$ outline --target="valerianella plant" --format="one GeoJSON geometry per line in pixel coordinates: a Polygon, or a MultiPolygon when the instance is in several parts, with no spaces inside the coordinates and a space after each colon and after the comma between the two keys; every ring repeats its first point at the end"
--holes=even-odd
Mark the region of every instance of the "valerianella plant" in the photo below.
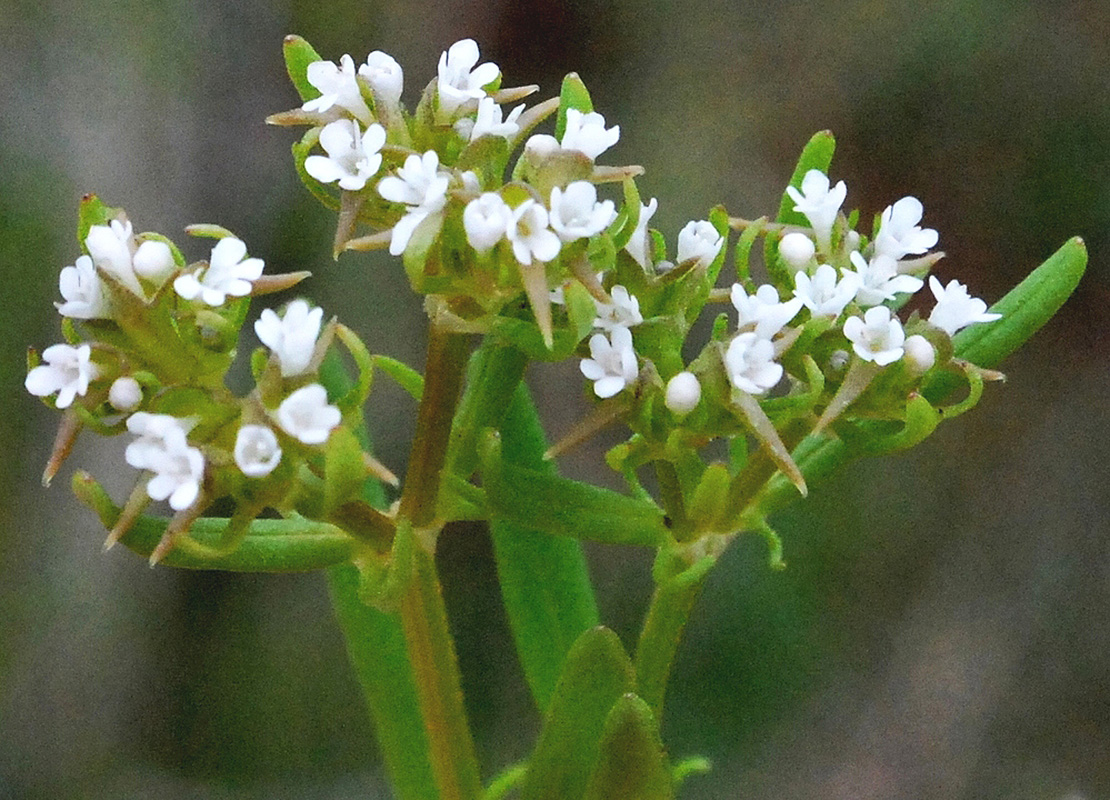
{"type": "Polygon", "coordinates": [[[582,80],[568,74],[557,97],[527,105],[537,87],[504,88],[500,71],[467,39],[446,50],[413,109],[402,104],[403,68],[383,52],[325,62],[303,39],[288,37],[284,55],[301,104],[268,121],[308,128],[293,148],[294,166],[310,192],[337,214],[334,253],[388,248],[414,291],[426,296],[429,341],[425,375],[368,348],[347,328],[304,297],[263,313],[252,325],[263,346],[250,356],[255,388],[239,397],[224,386],[253,297],[297,285],[308,274],[270,275],[244,241],[216,225],[194,225],[188,231],[213,243],[181,250],[164,235],[137,232],[124,212],[88,195],[78,214],[82,253],[59,274],[63,342],[30,354],[26,388],[63,413],[45,478],[52,478],[81,430],[130,436],[123,460],[139,473],[131,496],[117,506],[88,473],[78,472],[72,486],[110,531],[107,538],[167,566],[252,571],[326,570],[341,626],[365,689],[394,789],[400,798],[496,798],[512,790],[522,798],[670,798],[703,759],[671,760],[658,734],[670,666],[699,589],[720,555],[738,535],[765,536],[772,566],[782,566],[782,545],[770,517],[848,460],[905,449],[927,438],[941,421],[974,408],[1000,361],[1047,321],[1075,287],[1087,260],[1082,242],[1073,239],[994,306],[971,296],[963,283],[928,274],[943,255],[918,199],[898,198],[861,227],[844,181],[829,179],[834,139],[820,132],[806,145],[773,218],[740,219],[717,206],[667,239],[648,224],[660,201],[643,203],[635,181],[642,168],[605,163],[621,132],[594,108],[582,80]],[[543,725],[528,761],[492,779],[477,765],[433,558],[440,530],[458,519],[490,524],[508,618],[543,725]],[[599,622],[581,547],[583,539],[654,548],[656,589],[632,653],[599,622]],[[419,400],[414,441],[403,482],[371,455],[362,418],[377,368],[419,400]],[[532,360],[577,362],[594,407],[566,438],[548,447],[521,375],[532,360]],[[615,426],[629,434],[606,457],[630,489],[622,493],[557,477],[552,459],[604,428],[615,426]],[[233,509],[228,519],[204,516],[217,499],[233,509]],[[714,320],[707,338],[694,323],[708,312],[714,320]],[[169,519],[144,513],[157,503],[169,504],[169,519]],[[902,308],[917,293],[925,295],[920,312],[902,308]]]}

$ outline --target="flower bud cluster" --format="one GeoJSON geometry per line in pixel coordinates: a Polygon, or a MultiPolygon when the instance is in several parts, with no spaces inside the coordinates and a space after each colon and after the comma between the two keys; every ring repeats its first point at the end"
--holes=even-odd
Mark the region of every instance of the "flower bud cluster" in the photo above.
{"type": "Polygon", "coordinates": [[[164,500],[185,520],[196,519],[215,498],[228,497],[257,513],[267,505],[279,508],[299,492],[303,467],[318,459],[332,431],[343,423],[342,414],[319,381],[319,368],[338,324],[323,325],[323,310],[297,298],[279,314],[267,308],[253,326],[264,347],[254,358],[257,386],[247,397],[233,397],[224,384],[252,296],[290,287],[307,275],[263,276],[264,261],[248,256],[245,243],[216,226],[194,226],[189,232],[217,238],[207,260],[188,264],[172,241],[153,233],[136,234],[124,213],[88,196],[81,207],[81,238],[86,252],[62,270],[58,284],[63,300],[57,304],[67,342],[46,347],[40,359],[32,352],[25,387],[66,414],[46,479],[53,476],[78,432],[86,427],[105,434],[128,432],[136,438],[126,447],[125,462],[143,474],[131,505],[164,500]]]}

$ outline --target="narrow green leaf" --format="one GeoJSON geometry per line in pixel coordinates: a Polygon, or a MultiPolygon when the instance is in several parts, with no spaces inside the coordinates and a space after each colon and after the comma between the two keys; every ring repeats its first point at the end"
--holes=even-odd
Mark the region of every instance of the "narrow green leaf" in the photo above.
{"type": "Polygon", "coordinates": [[[603,627],[595,627],[582,634],[568,653],[564,669],[555,688],[542,730],[521,788],[520,800],[576,800],[582,797],[597,758],[597,750],[610,710],[621,697],[634,690],[634,670],[616,634],[603,627]]]}
{"type": "MultiPolygon", "coordinates": [[[[332,604],[345,639],[349,656],[363,690],[390,780],[399,800],[439,800],[430,764],[429,748],[399,617],[366,605],[361,596],[364,576],[351,564],[340,564],[326,571],[332,604]]],[[[330,393],[338,396],[351,390],[355,383],[338,358],[331,352],[324,362],[330,367],[320,375],[330,393]]],[[[378,480],[369,477],[364,484],[362,494],[364,500],[380,509],[388,505],[385,493],[378,480]]],[[[395,559],[382,577],[385,585],[378,587],[389,593],[389,578],[400,579],[395,559]]],[[[369,451],[370,442],[363,423],[356,430],[361,446],[369,451]]]]}
{"type": "Polygon", "coordinates": [[[1073,292],[1085,271],[1087,260],[1087,251],[1082,238],[1073,237],[1019,284],[988,310],[993,313],[1000,313],[1003,317],[995,322],[972,325],[957,333],[953,340],[956,356],[985,368],[993,368],[1025,342],[1051,318],[1073,292]]]}
{"type": "MultiPolygon", "coordinates": [[[[355,541],[340,529],[330,524],[303,519],[257,520],[251,523],[238,548],[230,553],[213,558],[192,552],[185,546],[178,546],[160,561],[162,565],[181,568],[245,572],[301,572],[319,569],[349,560],[355,552],[355,541]]],[[[79,471],[74,474],[72,488],[77,497],[96,511],[106,529],[111,530],[118,520],[121,510],[87,472],[79,471]]],[[[170,520],[143,515],[120,540],[127,548],[144,557],[150,556],[162,537],[170,520]]],[[[204,547],[218,549],[223,544],[230,520],[222,518],[201,518],[191,525],[189,536],[204,547]]]]}
{"type": "Polygon", "coordinates": [[[659,552],[655,571],[658,582],[642,629],[635,656],[638,691],[657,717],[661,717],[666,687],[674,657],[686,624],[706,577],[717,561],[713,556],[707,556],[675,574],[666,574],[674,567],[669,563],[673,558],[666,548],[659,552]]]}
{"type": "Polygon", "coordinates": [[[321,92],[308,82],[307,71],[308,65],[323,59],[306,40],[296,35],[287,35],[283,42],[283,53],[288,75],[301,98],[302,102],[321,97],[321,92]]]}
{"type": "Polygon", "coordinates": [[[499,442],[491,435],[483,445],[482,477],[493,518],[555,535],[615,544],[632,544],[655,547],[665,543],[669,536],[662,511],[653,503],[575,481],[501,462],[499,442]],[[530,498],[526,504],[520,498],[530,498]]]}
{"type": "MultiPolygon", "coordinates": [[[[814,134],[803,149],[789,185],[799,190],[805,174],[811,170],[815,169],[827,174],[835,149],[835,139],[831,131],[825,130],[814,134]]],[[[808,219],[802,214],[793,210],[794,201],[784,190],[776,222],[810,227],[808,219]]]]}
{"type": "Polygon", "coordinates": [[[374,366],[387,374],[407,393],[419,402],[423,392],[424,380],[422,374],[400,361],[384,355],[374,355],[372,360],[374,366]]]}
{"type": "Polygon", "coordinates": [[[377,741],[383,755],[392,786],[399,800],[439,800],[430,764],[429,750],[400,622],[396,615],[386,614],[362,602],[359,597],[359,573],[353,565],[346,564],[329,569],[327,573],[329,592],[336,615],[346,640],[348,652],[370,709],[377,741]]]}
{"type": "MultiPolygon", "coordinates": [[[[581,544],[574,539],[556,536],[502,519],[494,519],[490,526],[502,595],[519,657],[534,698],[540,711],[547,710],[567,655],[575,641],[587,630],[597,625],[598,612],[581,544]]],[[[547,444],[526,385],[519,384],[502,425],[502,452],[504,461],[554,473],[554,463],[542,459],[547,444]]]]}
{"type": "Polygon", "coordinates": [[[674,783],[671,770],[662,745],[657,722],[647,704],[634,694],[626,694],[620,698],[610,712],[607,718],[595,768],[582,800],[669,800],[674,797],[674,783]]]}

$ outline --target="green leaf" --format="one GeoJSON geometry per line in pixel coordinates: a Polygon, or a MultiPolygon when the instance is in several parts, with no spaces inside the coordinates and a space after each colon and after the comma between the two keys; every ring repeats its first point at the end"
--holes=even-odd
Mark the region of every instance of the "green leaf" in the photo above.
{"type": "Polygon", "coordinates": [[[1051,318],[1073,292],[1085,271],[1088,255],[1082,238],[1074,237],[1067,242],[1012,290],[990,308],[989,312],[1002,314],[1002,318],[994,322],[969,326],[955,335],[953,342],[956,356],[985,368],[993,368],[1025,342],[1051,318]]]}
{"type": "Polygon", "coordinates": [[[390,357],[382,355],[374,355],[372,360],[375,367],[380,369],[388,375],[407,393],[419,402],[423,392],[424,380],[421,374],[402,362],[390,357]]]}
{"type": "MultiPolygon", "coordinates": [[[[826,130],[814,134],[803,149],[789,185],[800,190],[802,181],[806,173],[815,169],[827,174],[835,149],[835,139],[830,131],[826,130]]],[[[798,225],[805,227],[811,226],[808,220],[802,213],[793,211],[794,200],[784,191],[776,221],[780,223],[798,225]]]]}
{"type": "MultiPolygon", "coordinates": [[[[388,614],[366,604],[360,595],[364,587],[364,577],[352,564],[342,564],[328,569],[327,578],[332,604],[344,635],[349,656],[363,690],[390,780],[399,800],[440,800],[430,765],[429,748],[400,621],[396,614],[388,614]]],[[[340,396],[356,384],[334,353],[329,353],[324,362],[329,368],[320,372],[329,393],[340,396]]],[[[390,564],[382,578],[380,599],[387,599],[395,584],[403,578],[405,553],[398,554],[396,545],[390,564]]],[[[381,483],[371,477],[364,482],[362,498],[380,510],[388,503],[381,483]]],[[[370,451],[370,442],[363,423],[355,430],[361,446],[370,451]]],[[[402,531],[401,549],[411,545],[411,531],[402,531]]]]}
{"type": "MultiPolygon", "coordinates": [[[[356,551],[356,542],[339,528],[330,524],[303,519],[257,520],[251,523],[238,549],[215,558],[194,553],[180,544],[159,562],[171,567],[242,572],[268,572],[281,573],[310,571],[348,561],[356,551]]],[[[96,511],[104,527],[110,531],[115,526],[121,511],[92,477],[83,471],[77,471],[72,480],[73,491],[79,499],[96,511]]],[[[127,548],[144,557],[150,556],[162,537],[170,520],[143,515],[120,540],[127,548]]],[[[192,524],[188,536],[207,548],[218,549],[224,543],[230,520],[223,518],[200,518],[192,524]]]]}
{"type": "Polygon", "coordinates": [[[439,800],[432,771],[428,745],[401,626],[397,616],[384,613],[363,603],[359,597],[360,575],[354,566],[346,564],[329,569],[327,573],[329,592],[336,615],[345,637],[349,655],[371,712],[376,741],[382,752],[391,784],[399,800],[439,800]]]}
{"type": "Polygon", "coordinates": [[[555,138],[561,141],[565,132],[567,110],[573,108],[585,114],[593,111],[592,101],[585,85],[577,73],[572,72],[566,75],[561,85],[560,100],[555,130],[555,138]]]}
{"type": "Polygon", "coordinates": [[[661,717],[666,687],[674,657],[688,619],[706,578],[717,560],[711,556],[705,556],[692,565],[680,568],[686,563],[665,547],[658,554],[654,571],[657,585],[637,646],[635,657],[638,691],[657,717],[661,717]]]}
{"type": "Polygon", "coordinates": [[[657,722],[647,704],[634,694],[626,694],[620,698],[610,712],[607,718],[595,768],[591,775],[583,800],[669,800],[674,797],[674,783],[671,770],[662,745],[657,722]]]}
{"type": "MultiPolygon", "coordinates": [[[[490,526],[502,595],[522,667],[538,707],[542,712],[547,710],[568,653],[579,636],[598,624],[598,612],[581,544],[574,539],[557,536],[503,519],[494,519],[490,526]]],[[[554,473],[554,463],[542,459],[547,444],[526,385],[519,384],[502,425],[502,451],[505,461],[554,473]]]]}
{"type": "Polygon", "coordinates": [[[499,442],[495,434],[490,434],[482,444],[482,476],[492,517],[525,527],[555,535],[614,544],[632,544],[655,547],[668,542],[669,532],[664,523],[664,513],[653,503],[535,470],[522,468],[502,461],[499,442]]]}
{"type": "MultiPolygon", "coordinates": [[[[1076,287],[1086,267],[1087,255],[1083,241],[1077,236],[1066,243],[989,310],[1005,315],[997,322],[972,326],[954,336],[955,356],[982,367],[993,368],[1034,334],[1060,308],[1076,287]]],[[[818,435],[806,437],[795,450],[793,456],[808,482],[817,482],[862,453],[840,440],[818,435]]],[[[775,476],[764,491],[758,507],[767,515],[793,501],[791,489],[781,476],[775,476]]],[[[941,372],[921,393],[932,402],[942,399],[958,385],[959,377],[941,372]]]]}
{"type": "Polygon", "coordinates": [[[583,633],[570,650],[545,717],[544,724],[520,792],[521,800],[576,800],[582,797],[597,759],[597,752],[610,710],[621,697],[634,690],[634,670],[616,634],[603,627],[595,627],[583,633]]]}
{"type": "Polygon", "coordinates": [[[306,40],[296,35],[287,35],[283,42],[283,54],[288,74],[303,103],[321,96],[321,92],[308,82],[307,71],[308,65],[323,59],[306,40]]]}

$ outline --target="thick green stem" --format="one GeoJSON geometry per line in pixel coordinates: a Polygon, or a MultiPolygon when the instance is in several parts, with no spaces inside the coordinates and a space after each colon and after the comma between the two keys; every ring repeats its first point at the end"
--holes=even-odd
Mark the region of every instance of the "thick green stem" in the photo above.
{"type": "Polygon", "coordinates": [[[463,702],[456,656],[448,628],[446,613],[431,553],[418,546],[414,555],[413,572],[408,589],[401,602],[401,621],[429,746],[433,774],[441,800],[475,800],[481,791],[479,771],[463,702]]]}
{"type": "Polygon", "coordinates": [[[429,330],[426,379],[399,513],[419,532],[432,533],[431,537],[418,535],[409,585],[401,601],[401,623],[428,742],[434,778],[441,800],[474,800],[480,794],[480,775],[465,711],[458,666],[434,562],[434,541],[437,500],[454,414],[458,403],[468,348],[467,336],[442,331],[433,324],[429,330]]]}
{"type": "Polygon", "coordinates": [[[400,515],[410,520],[415,528],[424,528],[434,521],[442,470],[444,466],[454,413],[457,406],[465,368],[469,343],[466,335],[446,332],[433,325],[429,326],[429,336],[424,389],[418,412],[416,427],[400,508],[400,515]]]}
{"type": "Polygon", "coordinates": [[[635,667],[637,679],[637,694],[646,701],[656,719],[661,721],[666,687],[675,655],[685,626],[708,573],[715,563],[715,558],[707,556],[681,572],[658,583],[654,592],[635,653],[635,667]]]}

